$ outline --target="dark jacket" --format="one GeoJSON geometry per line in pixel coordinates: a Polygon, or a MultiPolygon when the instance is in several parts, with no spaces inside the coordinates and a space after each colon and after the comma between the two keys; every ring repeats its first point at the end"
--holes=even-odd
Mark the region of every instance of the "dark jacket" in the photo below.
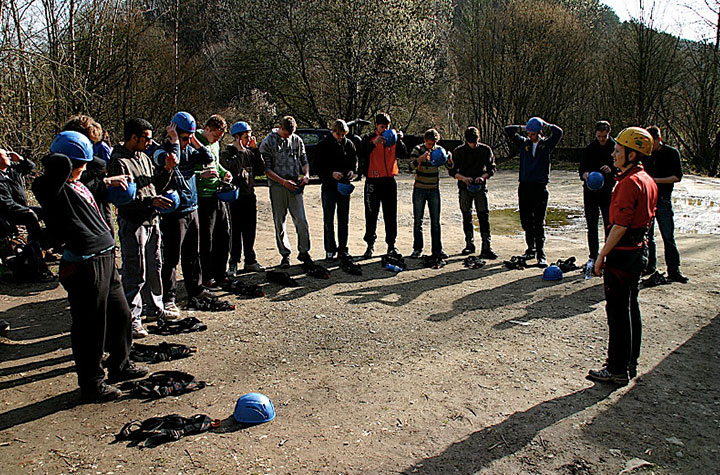
{"type": "MultiPolygon", "coordinates": [[[[358,149],[359,169],[361,175],[368,176],[368,171],[370,163],[370,155],[376,146],[373,141],[377,136],[376,130],[363,136],[360,145],[358,149]]],[[[397,140],[395,146],[395,160],[406,157],[408,154],[406,146],[402,140],[397,140]]]]}
{"type": "Polygon", "coordinates": [[[175,168],[172,174],[171,182],[169,186],[177,191],[180,196],[180,204],[175,212],[166,214],[163,217],[170,217],[188,213],[197,209],[198,196],[195,169],[196,164],[208,165],[213,162],[213,157],[210,151],[204,146],[198,149],[188,145],[182,151],[179,143],[172,143],[167,139],[155,152],[153,158],[156,167],[164,167],[166,157],[168,153],[174,153],[179,159],[179,163],[175,168]]]}
{"type": "Polygon", "coordinates": [[[85,256],[95,254],[111,248],[115,245],[115,241],[108,225],[101,215],[98,207],[91,195],[89,199],[75,189],[81,187],[87,189],[81,184],[74,186],[67,181],[71,174],[72,166],[69,158],[64,155],[56,154],[51,154],[42,159],[45,172],[35,180],[32,186],[32,190],[43,209],[45,220],[49,233],[56,242],[64,244],[65,249],[77,256],[85,256]]]}
{"type": "Polygon", "coordinates": [[[516,125],[505,126],[505,135],[518,147],[520,156],[519,181],[527,183],[534,183],[547,184],[549,181],[549,177],[551,166],[551,152],[557,145],[562,138],[563,132],[561,128],[556,125],[547,124],[551,131],[550,137],[542,137],[538,142],[534,157],[532,151],[533,142],[528,138],[519,134],[520,126],[516,125]]]}
{"type": "Polygon", "coordinates": [[[129,175],[137,187],[136,196],[129,204],[117,206],[119,216],[132,223],[149,225],[157,222],[157,212],[152,203],[153,199],[168,187],[171,177],[170,173],[164,167],[154,167],[151,159],[143,152],[134,153],[122,145],[118,145],[113,148],[108,165],[108,176],[129,175]]]}
{"type": "MultiPolygon", "coordinates": [[[[487,173],[489,178],[496,173],[496,165],[494,155],[492,149],[487,145],[479,142],[474,149],[466,143],[455,148],[452,153],[454,166],[449,170],[450,177],[455,177],[457,174],[474,179],[482,176],[487,173]]],[[[458,181],[458,189],[467,189],[467,184],[462,181],[458,181]]]]}
{"type": "Polygon", "coordinates": [[[260,154],[259,148],[251,149],[247,148],[240,152],[234,145],[228,144],[222,151],[220,157],[220,164],[233,175],[233,179],[232,183],[236,185],[241,195],[250,195],[254,194],[255,176],[262,176],[265,172],[265,163],[260,154]],[[242,175],[244,169],[248,175],[247,181],[242,175]]]}
{"type": "MultiPolygon", "coordinates": [[[[614,177],[617,171],[614,166],[612,155],[616,142],[612,137],[609,137],[605,145],[601,145],[597,139],[593,140],[585,149],[578,168],[579,175],[581,180],[586,172],[602,172],[604,179],[604,184],[600,192],[607,193],[611,193],[615,185],[614,177]],[[604,173],[599,170],[604,165],[610,166],[611,173],[604,173]]],[[[583,180],[583,185],[584,189],[589,191],[585,182],[583,180]]]]}
{"type": "Polygon", "coordinates": [[[353,143],[346,136],[339,142],[333,135],[329,135],[319,142],[316,149],[317,153],[315,163],[318,174],[322,182],[322,191],[337,191],[337,180],[331,175],[336,171],[342,173],[343,177],[340,182],[348,184],[350,183],[348,176],[349,171],[356,175],[358,166],[357,152],[353,143]]]}
{"type": "MultiPolygon", "coordinates": [[[[676,148],[663,144],[659,150],[652,152],[651,156],[643,159],[643,163],[647,172],[653,179],[660,178],[665,178],[671,176],[675,176],[682,180],[683,173],[681,158],[679,151],[676,148]]],[[[674,187],[674,183],[664,184],[657,184],[659,198],[670,199],[674,187]]]]}
{"type": "Polygon", "coordinates": [[[21,161],[10,165],[4,172],[0,172],[0,217],[11,221],[30,211],[25,190],[25,184],[24,177],[35,169],[35,165],[31,160],[24,159],[21,161]]]}

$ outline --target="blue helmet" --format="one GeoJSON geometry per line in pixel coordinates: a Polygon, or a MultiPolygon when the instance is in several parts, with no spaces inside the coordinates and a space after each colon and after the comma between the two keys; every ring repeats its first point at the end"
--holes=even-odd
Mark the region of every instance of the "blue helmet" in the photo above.
{"type": "Polygon", "coordinates": [[[397,132],[393,129],[386,129],[382,134],[382,136],[385,140],[384,146],[387,147],[391,147],[396,144],[397,140],[397,132]]]}
{"type": "Polygon", "coordinates": [[[195,133],[196,129],[196,122],[193,116],[187,112],[182,112],[182,111],[175,114],[170,122],[176,124],[177,128],[183,131],[191,133],[195,133]]]}
{"type": "Polygon", "coordinates": [[[173,190],[169,190],[162,194],[163,197],[170,199],[173,203],[170,208],[164,209],[166,208],[160,208],[156,207],[157,211],[162,214],[166,214],[175,211],[179,207],[180,203],[180,197],[177,191],[173,190]]]}
{"type": "Polygon", "coordinates": [[[604,183],[604,177],[602,173],[594,171],[589,174],[586,182],[588,189],[594,191],[598,191],[603,187],[604,183]]]}
{"type": "Polygon", "coordinates": [[[257,424],[272,421],[276,415],[273,404],[267,396],[259,393],[249,393],[240,397],[237,402],[233,415],[234,419],[239,423],[252,424],[257,424]]]}
{"type": "Polygon", "coordinates": [[[247,132],[252,130],[250,126],[247,122],[241,121],[239,121],[234,123],[231,127],[231,135],[234,136],[242,133],[247,132]]]}
{"type": "Polygon", "coordinates": [[[225,183],[216,193],[216,197],[220,200],[226,202],[232,202],[236,201],[239,197],[239,189],[234,185],[229,183],[225,183]]]}
{"type": "Polygon", "coordinates": [[[468,191],[474,193],[478,192],[482,190],[483,186],[482,184],[474,183],[472,184],[467,186],[468,191]]]}
{"type": "Polygon", "coordinates": [[[122,206],[128,204],[134,200],[136,194],[137,188],[135,182],[128,182],[126,190],[119,186],[111,186],[107,188],[107,193],[108,201],[118,206],[122,206]]]}
{"type": "Polygon", "coordinates": [[[544,124],[544,122],[541,118],[537,117],[532,117],[527,123],[526,127],[526,131],[531,132],[539,133],[542,129],[544,124]]]}
{"type": "Polygon", "coordinates": [[[546,268],[543,273],[543,280],[550,281],[554,281],[563,279],[563,273],[561,269],[557,265],[553,264],[546,268]]]}
{"type": "Polygon", "coordinates": [[[89,162],[93,160],[93,147],[89,139],[84,135],[75,131],[63,131],[58,134],[53,141],[50,147],[51,152],[65,155],[72,159],[85,162],[89,162]]]}
{"type": "Polygon", "coordinates": [[[444,148],[440,147],[435,149],[431,153],[430,159],[430,163],[435,166],[441,166],[448,162],[448,155],[444,148]]]}
{"type": "Polygon", "coordinates": [[[348,196],[353,192],[355,188],[354,185],[337,182],[337,190],[340,194],[344,196],[348,196]]]}
{"type": "Polygon", "coordinates": [[[305,186],[306,185],[302,185],[298,184],[296,189],[295,191],[291,191],[292,194],[298,195],[303,193],[305,186]]]}

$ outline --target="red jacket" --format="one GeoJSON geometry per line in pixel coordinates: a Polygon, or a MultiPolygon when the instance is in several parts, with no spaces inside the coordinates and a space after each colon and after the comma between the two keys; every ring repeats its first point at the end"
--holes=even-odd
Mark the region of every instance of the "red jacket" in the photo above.
{"type": "Polygon", "coordinates": [[[655,215],[657,204],[658,189],[655,181],[645,171],[642,166],[638,164],[616,177],[617,185],[612,194],[609,215],[610,226],[616,225],[628,228],[629,229],[615,248],[619,250],[635,249],[642,246],[645,240],[645,234],[655,215]]]}

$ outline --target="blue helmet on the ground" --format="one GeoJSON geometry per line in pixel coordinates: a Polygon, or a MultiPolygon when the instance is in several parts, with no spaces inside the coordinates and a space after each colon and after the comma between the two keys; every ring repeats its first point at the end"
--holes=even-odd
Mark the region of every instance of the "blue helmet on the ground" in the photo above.
{"type": "Polygon", "coordinates": [[[443,147],[438,147],[431,152],[430,159],[430,163],[435,166],[441,166],[448,162],[448,155],[446,151],[443,147]]]}
{"type": "Polygon", "coordinates": [[[385,140],[384,146],[387,147],[391,147],[396,144],[397,140],[397,132],[393,129],[386,129],[382,134],[382,136],[385,140]]]}
{"type": "Polygon", "coordinates": [[[170,123],[176,124],[177,128],[183,131],[191,133],[195,133],[196,129],[196,122],[194,118],[190,113],[181,111],[175,114],[170,123]]]}
{"type": "Polygon", "coordinates": [[[89,139],[84,135],[75,131],[63,131],[58,134],[53,141],[50,147],[51,152],[65,155],[71,159],[85,162],[89,162],[93,160],[93,146],[89,139]]]}
{"type": "Polygon", "coordinates": [[[107,193],[108,201],[118,206],[122,206],[128,204],[134,200],[136,193],[137,187],[134,182],[127,182],[127,188],[124,189],[120,186],[111,186],[107,188],[107,193]]]}
{"type": "Polygon", "coordinates": [[[345,183],[337,182],[337,190],[340,194],[344,196],[348,196],[354,191],[355,187],[354,185],[345,183]]]}
{"type": "Polygon", "coordinates": [[[267,396],[259,393],[249,393],[240,397],[237,402],[233,415],[234,419],[239,423],[252,424],[257,424],[272,421],[276,415],[273,404],[267,396]]]}
{"type": "Polygon", "coordinates": [[[550,281],[554,281],[563,279],[563,273],[561,269],[556,265],[554,264],[549,266],[544,270],[543,275],[543,280],[550,281]]]}
{"type": "Polygon", "coordinates": [[[231,127],[231,135],[234,136],[238,134],[241,134],[245,132],[251,131],[251,129],[250,125],[246,122],[242,121],[239,121],[234,123],[231,127]]]}
{"type": "Polygon", "coordinates": [[[586,183],[588,188],[593,191],[598,191],[603,187],[604,183],[604,178],[603,174],[597,171],[592,171],[594,172],[589,173],[586,183]]]}
{"type": "Polygon", "coordinates": [[[239,189],[234,185],[229,183],[225,183],[216,193],[217,198],[222,201],[227,202],[232,202],[236,201],[239,197],[239,189]]]}
{"type": "Polygon", "coordinates": [[[157,211],[162,214],[170,213],[174,211],[179,207],[180,203],[180,196],[176,190],[168,190],[161,195],[164,197],[169,199],[174,203],[170,207],[166,209],[164,208],[160,208],[156,207],[157,211]]]}
{"type": "Polygon", "coordinates": [[[541,118],[537,117],[532,117],[527,123],[526,127],[526,131],[531,132],[539,133],[542,129],[544,124],[544,122],[541,118]]]}

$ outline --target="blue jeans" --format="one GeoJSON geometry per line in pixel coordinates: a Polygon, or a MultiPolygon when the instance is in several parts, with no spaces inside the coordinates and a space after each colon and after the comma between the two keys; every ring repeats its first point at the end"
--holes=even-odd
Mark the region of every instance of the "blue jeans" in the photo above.
{"type": "Polygon", "coordinates": [[[427,203],[430,215],[431,229],[432,255],[438,255],[442,250],[440,215],[441,209],[439,189],[428,189],[414,188],[412,198],[413,202],[414,224],[414,236],[413,251],[422,251],[423,247],[423,234],[422,223],[424,216],[426,202],[427,203]]]}
{"type": "Polygon", "coordinates": [[[321,198],[323,210],[324,232],[324,247],[326,252],[336,253],[337,252],[348,252],[347,241],[348,243],[348,229],[350,205],[350,196],[344,196],[334,190],[332,191],[321,191],[321,198]],[[337,208],[338,228],[338,238],[337,245],[335,238],[334,219],[337,208]]]}
{"type": "MultiPolygon", "coordinates": [[[[680,270],[680,255],[675,241],[674,232],[674,215],[671,198],[658,197],[656,217],[655,220],[660,230],[664,246],[665,260],[667,267],[668,275],[680,270]]],[[[655,269],[657,265],[656,244],[654,236],[655,227],[654,222],[650,229],[649,234],[648,247],[649,253],[647,269],[655,269]]]]}

